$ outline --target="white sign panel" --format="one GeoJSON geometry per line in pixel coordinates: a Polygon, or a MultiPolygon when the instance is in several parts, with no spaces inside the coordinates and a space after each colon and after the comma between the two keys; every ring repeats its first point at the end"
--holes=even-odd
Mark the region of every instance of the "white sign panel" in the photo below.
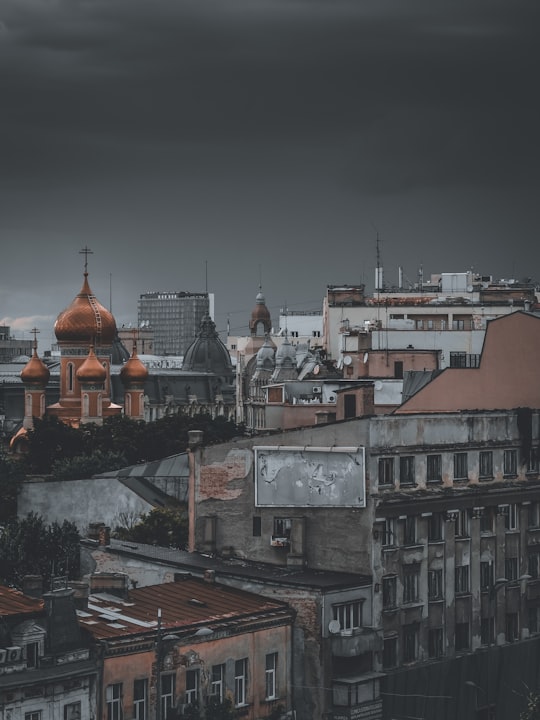
{"type": "Polygon", "coordinates": [[[365,457],[364,448],[356,447],[334,447],[330,448],[314,447],[258,446],[254,448],[255,454],[255,474],[256,506],[303,507],[365,507],[365,457]]]}

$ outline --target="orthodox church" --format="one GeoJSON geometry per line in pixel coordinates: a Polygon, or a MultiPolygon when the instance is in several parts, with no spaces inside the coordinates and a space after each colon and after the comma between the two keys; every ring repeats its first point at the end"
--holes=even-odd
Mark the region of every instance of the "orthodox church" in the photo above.
{"type": "Polygon", "coordinates": [[[135,342],[130,356],[119,340],[115,318],[97,299],[90,288],[86,262],[82,287],[70,305],[59,314],[54,325],[54,331],[60,352],[58,399],[48,405],[45,398],[52,371],[38,356],[35,330],[32,356],[19,374],[24,390],[24,414],[22,426],[11,440],[12,449],[33,425],[33,419],[54,416],[70,426],[79,427],[87,423],[102,424],[105,418],[121,415],[137,420],[154,420],[167,414],[177,413],[222,415],[234,419],[234,373],[228,351],[219,338],[215,325],[209,315],[203,319],[198,335],[186,352],[182,370],[154,368],[149,370],[139,357],[135,342]]]}

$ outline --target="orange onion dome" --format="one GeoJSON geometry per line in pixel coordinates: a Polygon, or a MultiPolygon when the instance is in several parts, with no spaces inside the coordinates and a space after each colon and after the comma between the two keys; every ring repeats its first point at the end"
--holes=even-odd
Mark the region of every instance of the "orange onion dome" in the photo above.
{"type": "Polygon", "coordinates": [[[136,352],[135,345],[131,356],[121,368],[120,375],[121,380],[124,385],[128,385],[132,383],[143,383],[147,378],[149,374],[147,367],[144,364],[138,357],[136,352]]]}
{"type": "Polygon", "coordinates": [[[81,290],[69,306],[58,315],[54,327],[54,332],[59,343],[84,343],[93,342],[99,345],[111,345],[116,335],[116,323],[112,314],[97,301],[90,288],[88,281],[88,275],[85,271],[83,285],[81,290]]]}
{"type": "Polygon", "coordinates": [[[76,372],[77,379],[82,382],[92,382],[99,383],[104,382],[107,376],[107,372],[95,354],[93,349],[91,346],[88,356],[76,372]]]}
{"type": "Polygon", "coordinates": [[[24,384],[39,385],[45,385],[48,383],[50,375],[50,371],[40,358],[38,357],[36,349],[34,348],[32,356],[20,373],[20,376],[24,384]]]}

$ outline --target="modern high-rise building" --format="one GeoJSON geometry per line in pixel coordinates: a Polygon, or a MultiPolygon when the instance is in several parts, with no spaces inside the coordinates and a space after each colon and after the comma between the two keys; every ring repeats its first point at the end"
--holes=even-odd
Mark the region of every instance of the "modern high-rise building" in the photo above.
{"type": "Polygon", "coordinates": [[[213,318],[214,310],[214,295],[206,292],[197,293],[187,292],[171,292],[158,291],[141,294],[138,303],[138,321],[139,327],[148,327],[152,329],[154,334],[154,353],[158,355],[183,355],[198,334],[202,320],[207,315],[213,318]]]}

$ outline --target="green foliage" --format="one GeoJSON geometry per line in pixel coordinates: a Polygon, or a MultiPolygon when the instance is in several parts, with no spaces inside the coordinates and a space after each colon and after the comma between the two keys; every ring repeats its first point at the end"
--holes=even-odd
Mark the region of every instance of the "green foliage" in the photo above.
{"type": "MultiPolygon", "coordinates": [[[[28,472],[48,474],[52,471],[71,474],[74,468],[80,467],[82,472],[83,462],[68,467],[65,461],[78,457],[98,457],[98,452],[112,460],[123,457],[125,466],[155,460],[186,451],[188,444],[188,431],[193,430],[203,430],[206,445],[226,441],[243,433],[243,428],[221,417],[213,419],[208,415],[192,417],[182,415],[166,416],[152,423],[147,423],[120,416],[105,419],[103,425],[88,424],[78,429],[67,426],[56,418],[47,416],[41,420],[34,419],[34,429],[28,432],[28,445],[27,468],[28,472]]],[[[89,462],[89,475],[113,467],[93,469],[97,466],[89,462]]]]}
{"type": "Polygon", "coordinates": [[[520,720],[540,720],[540,695],[535,692],[529,692],[526,699],[527,701],[527,706],[520,714],[520,720]]]}
{"type": "Polygon", "coordinates": [[[128,464],[125,455],[120,452],[97,450],[89,455],[83,455],[54,461],[51,468],[51,473],[56,480],[73,480],[77,479],[88,478],[97,473],[101,472],[110,471],[124,467],[128,464]]]}
{"type": "Polygon", "coordinates": [[[163,547],[185,548],[188,538],[188,521],[186,509],[183,505],[174,507],[156,508],[147,513],[142,514],[138,522],[127,522],[122,526],[117,526],[114,530],[112,535],[118,539],[145,544],[153,544],[163,547]]]}
{"type": "Polygon", "coordinates": [[[24,476],[24,472],[23,468],[19,462],[10,460],[2,454],[0,454],[0,523],[3,523],[12,517],[16,515],[17,506],[16,501],[24,476]]]}
{"type": "Polygon", "coordinates": [[[78,578],[80,573],[79,546],[80,537],[76,526],[66,519],[61,525],[55,522],[47,527],[41,517],[34,513],[29,513],[26,518],[20,520],[16,518],[9,520],[0,536],[0,578],[4,584],[20,586],[24,575],[41,575],[44,580],[44,587],[49,588],[52,576],[65,575],[72,579],[78,578]]]}
{"type": "Polygon", "coordinates": [[[238,714],[234,707],[231,699],[227,697],[221,703],[217,698],[210,697],[206,709],[205,716],[206,720],[234,720],[238,718],[238,714]]]}

